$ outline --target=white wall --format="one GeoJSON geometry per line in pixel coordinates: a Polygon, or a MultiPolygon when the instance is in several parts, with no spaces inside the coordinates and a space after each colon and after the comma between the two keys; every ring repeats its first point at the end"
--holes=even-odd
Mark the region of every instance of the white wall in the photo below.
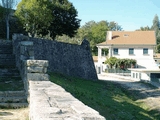
{"type": "Polygon", "coordinates": [[[141,80],[146,81],[150,81],[151,80],[150,77],[150,73],[148,73],[137,71],[132,71],[131,69],[131,78],[136,79],[134,80],[139,80],[140,81],[141,80]],[[134,74],[134,75],[133,76],[133,74],[134,74]]]}
{"type": "MultiPolygon", "coordinates": [[[[143,48],[134,48],[134,55],[129,55],[129,48],[124,48],[120,47],[122,48],[114,47],[117,48],[118,48],[118,55],[114,55],[113,50],[112,52],[112,56],[119,58],[123,58],[138,59],[153,59],[153,48],[149,48],[148,51],[148,55],[143,55],[143,48]]],[[[132,48],[134,47],[129,47],[132,48]]]]}
{"type": "Polygon", "coordinates": [[[135,47],[132,46],[128,47],[113,47],[114,50],[114,48],[118,48],[118,55],[114,55],[114,53],[112,49],[112,55],[113,57],[122,58],[120,59],[125,58],[133,59],[137,60],[138,67],[141,68],[149,68],[158,69],[158,66],[156,64],[154,58],[153,60],[153,56],[154,50],[153,52],[153,47],[146,47],[140,46],[142,47],[135,47]],[[132,55],[129,54],[129,48],[134,48],[134,54],[132,55]],[[147,55],[143,54],[143,48],[148,48],[148,53],[147,55]]]}
{"type": "MultiPolygon", "coordinates": [[[[155,61],[153,57],[154,52],[153,49],[154,51],[154,46],[129,46],[123,45],[125,46],[120,45],[122,46],[111,46],[107,47],[109,48],[109,53],[110,53],[109,55],[113,57],[121,58],[122,60],[122,58],[135,59],[137,62],[138,68],[154,69],[159,69],[159,68],[155,61]],[[129,48],[134,48],[134,54],[132,55],[129,54],[129,48]],[[143,54],[143,48],[148,48],[148,54],[144,55],[146,54],[143,54]],[[113,50],[114,48],[118,48],[118,55],[114,55],[114,51],[113,50]]],[[[102,64],[106,59],[107,58],[100,55],[99,56],[98,59],[99,66],[102,65],[102,64]]],[[[102,53],[99,50],[99,54],[102,53]]]]}

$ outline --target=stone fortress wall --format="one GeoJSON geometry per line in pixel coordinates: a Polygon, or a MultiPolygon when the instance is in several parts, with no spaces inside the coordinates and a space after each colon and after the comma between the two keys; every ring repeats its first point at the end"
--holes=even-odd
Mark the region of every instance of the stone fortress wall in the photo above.
{"type": "MultiPolygon", "coordinates": [[[[48,71],[61,73],[64,74],[71,76],[78,77],[86,79],[96,80],[98,79],[97,76],[94,64],[90,50],[89,42],[86,40],[83,41],[81,45],[77,45],[59,42],[55,41],[40,39],[33,38],[29,38],[25,36],[15,34],[13,37],[13,46],[17,46],[16,47],[15,49],[17,49],[19,42],[28,40],[29,41],[33,41],[34,46],[33,48],[34,54],[34,59],[41,60],[48,60],[49,62],[48,71]]],[[[19,51],[15,50],[14,49],[14,51],[17,55],[19,51]]],[[[29,54],[33,54],[33,53],[29,53],[29,54]]]]}
{"type": "MultiPolygon", "coordinates": [[[[69,64],[68,67],[63,63],[64,57],[65,55],[68,56],[69,53],[73,51],[68,51],[72,45],[56,43],[53,40],[53,43],[47,41],[47,42],[40,41],[35,39],[36,42],[32,41],[25,41],[29,39],[20,35],[13,35],[13,51],[16,57],[16,64],[19,69],[24,82],[24,87],[26,92],[26,96],[28,96],[29,108],[30,113],[28,118],[31,120],[83,120],[105,120],[104,116],[99,115],[99,113],[93,109],[85,105],[77,99],[73,97],[70,93],[66,92],[63,88],[49,81],[49,76],[47,73],[47,66],[50,70],[55,69],[49,65],[53,63],[49,60],[57,58],[63,59],[53,67],[57,67],[54,72],[58,72],[62,73],[66,71],[61,70],[61,65],[65,65],[64,69],[69,71],[66,74],[74,76],[81,77],[81,74],[77,74],[73,71],[73,75],[69,70],[73,70],[75,69],[73,62],[78,64],[76,59],[69,57],[74,57],[83,58],[83,59],[78,60],[83,66],[77,65],[79,68],[81,73],[86,75],[81,78],[93,79],[93,80],[97,79],[97,75],[93,75],[95,70],[88,69],[92,71],[85,70],[87,69],[87,64],[91,64],[93,60],[92,59],[90,63],[84,60],[91,60],[90,55],[88,51],[89,49],[88,43],[84,43],[83,42],[81,46],[77,46],[78,51],[73,46],[73,48],[77,53],[79,55],[74,55],[76,53],[72,54],[68,57],[67,57],[68,61],[64,61],[69,64]],[[57,48],[51,47],[47,47],[50,43],[50,46],[54,46],[56,44],[59,46],[57,48]],[[52,48],[57,50],[51,52],[47,51],[52,48]],[[52,57],[47,56],[51,54],[56,56],[52,57]],[[39,49],[43,51],[39,53],[37,49],[39,49]],[[71,60],[72,63],[69,63],[70,58],[71,60]],[[84,55],[79,54],[82,52],[84,55]],[[80,53],[78,50],[82,50],[80,53]],[[73,64],[73,67],[69,66],[73,64]],[[44,59],[48,58],[48,60],[44,59]],[[42,59],[43,60],[37,60],[42,59]],[[88,74],[91,73],[91,75],[88,74]]],[[[59,61],[53,60],[55,62],[59,61]]],[[[91,66],[93,65],[88,65],[91,66]]]]}

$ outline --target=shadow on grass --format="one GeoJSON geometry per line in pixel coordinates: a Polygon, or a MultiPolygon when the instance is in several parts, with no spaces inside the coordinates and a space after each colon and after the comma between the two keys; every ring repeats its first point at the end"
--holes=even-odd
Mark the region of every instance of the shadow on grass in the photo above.
{"type": "Polygon", "coordinates": [[[81,101],[85,104],[96,110],[103,116],[108,120],[156,120],[160,118],[158,111],[149,111],[149,109],[144,107],[143,109],[142,104],[138,103],[134,101],[134,97],[128,93],[128,91],[123,88],[119,85],[111,82],[103,81],[92,81],[69,77],[59,74],[52,73],[50,78],[51,81],[61,86],[67,91],[69,92],[75,97],[81,101]]]}

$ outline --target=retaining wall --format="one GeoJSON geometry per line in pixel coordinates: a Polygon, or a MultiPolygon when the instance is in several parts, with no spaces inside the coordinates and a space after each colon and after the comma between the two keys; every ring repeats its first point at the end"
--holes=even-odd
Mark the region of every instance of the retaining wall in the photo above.
{"type": "MultiPolygon", "coordinates": [[[[30,111],[29,118],[31,120],[105,120],[104,116],[99,115],[99,113],[93,109],[85,105],[77,99],[73,97],[70,93],[66,92],[63,88],[49,81],[49,77],[47,73],[48,61],[46,60],[34,60],[35,56],[34,42],[30,41],[25,41],[29,39],[27,38],[22,39],[21,37],[18,39],[17,36],[13,36],[13,50],[16,57],[16,64],[19,69],[24,82],[25,89],[26,93],[26,96],[28,96],[29,107],[29,113],[30,111]],[[17,38],[18,40],[16,41],[17,38]]],[[[87,50],[89,49],[87,45],[84,43],[79,47],[82,47],[87,50]]],[[[85,56],[89,54],[88,52],[84,52],[85,56]]],[[[59,53],[55,53],[53,54],[58,54],[59,56],[59,53]]],[[[90,72],[86,72],[87,75],[90,72]]],[[[74,74],[72,75],[76,75],[78,74],[74,74]]]]}
{"type": "MultiPolygon", "coordinates": [[[[56,72],[64,74],[71,76],[83,78],[85,79],[96,80],[98,79],[97,76],[94,64],[90,50],[89,42],[87,40],[83,40],[82,44],[81,45],[77,45],[59,42],[55,41],[40,39],[33,38],[29,38],[25,36],[16,34],[14,34],[13,37],[13,39],[14,53],[19,55],[19,51],[16,50],[21,48],[19,48],[19,42],[29,40],[27,41],[32,41],[34,45],[33,49],[34,54],[34,58],[38,60],[47,60],[49,61],[49,65],[48,70],[52,72],[56,72]]],[[[17,66],[19,66],[19,62],[17,62],[17,66]]],[[[29,53],[27,54],[31,54],[33,53],[29,53]]],[[[20,58],[15,57],[18,59],[20,58]]]]}

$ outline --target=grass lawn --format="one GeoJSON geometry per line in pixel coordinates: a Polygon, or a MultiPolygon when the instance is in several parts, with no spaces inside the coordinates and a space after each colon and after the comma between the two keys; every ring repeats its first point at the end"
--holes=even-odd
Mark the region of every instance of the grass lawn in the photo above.
{"type": "Polygon", "coordinates": [[[55,83],[63,87],[65,90],[69,92],[75,97],[81,101],[85,104],[98,111],[99,111],[100,114],[106,118],[106,120],[159,120],[160,118],[160,113],[157,111],[150,111],[148,107],[144,103],[140,103],[136,102],[136,100],[134,96],[134,93],[130,94],[129,91],[126,90],[119,85],[108,81],[92,81],[76,78],[74,78],[62,75],[61,74],[51,73],[50,76],[50,80],[55,83]]]}

